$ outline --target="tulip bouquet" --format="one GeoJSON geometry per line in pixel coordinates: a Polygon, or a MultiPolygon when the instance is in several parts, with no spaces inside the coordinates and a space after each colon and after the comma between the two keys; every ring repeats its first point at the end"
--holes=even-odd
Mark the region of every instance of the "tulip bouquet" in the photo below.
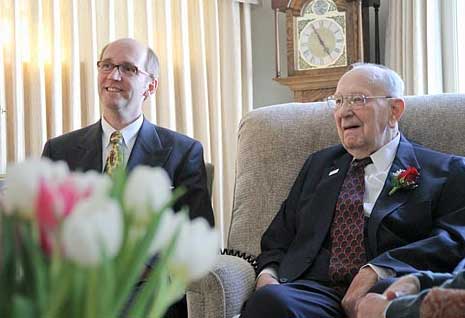
{"type": "Polygon", "coordinates": [[[137,167],[128,177],[122,169],[111,177],[93,172],[82,173],[70,172],[65,164],[42,160],[28,160],[11,167],[6,176],[6,189],[0,207],[0,317],[65,317],[108,318],[121,316],[123,308],[130,308],[124,315],[131,318],[161,317],[169,306],[182,296],[189,282],[201,278],[215,262],[218,250],[218,234],[211,229],[206,221],[200,218],[190,221],[185,210],[175,214],[170,208],[181,193],[177,191],[171,192],[171,183],[165,171],[160,168],[137,167]],[[128,307],[127,302],[139,280],[147,262],[154,255],[155,262],[138,294],[128,307]]]}

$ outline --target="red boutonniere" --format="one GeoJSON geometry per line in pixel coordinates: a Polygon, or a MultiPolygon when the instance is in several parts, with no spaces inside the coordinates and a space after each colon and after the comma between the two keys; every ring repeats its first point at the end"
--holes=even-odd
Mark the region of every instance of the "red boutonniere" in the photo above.
{"type": "Polygon", "coordinates": [[[392,183],[393,187],[389,193],[390,196],[396,192],[396,191],[404,189],[409,190],[414,189],[418,187],[417,180],[420,175],[418,171],[415,167],[408,167],[406,170],[400,169],[392,174],[392,183]]]}

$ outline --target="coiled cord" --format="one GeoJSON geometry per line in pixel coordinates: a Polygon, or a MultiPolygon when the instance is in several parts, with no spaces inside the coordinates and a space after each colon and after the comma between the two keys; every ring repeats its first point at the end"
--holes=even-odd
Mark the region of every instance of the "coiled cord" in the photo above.
{"type": "Polygon", "coordinates": [[[230,249],[224,249],[222,250],[221,251],[221,255],[226,255],[235,256],[241,258],[245,260],[250,264],[251,264],[255,271],[257,271],[258,265],[257,261],[255,256],[242,252],[238,250],[230,249]]]}

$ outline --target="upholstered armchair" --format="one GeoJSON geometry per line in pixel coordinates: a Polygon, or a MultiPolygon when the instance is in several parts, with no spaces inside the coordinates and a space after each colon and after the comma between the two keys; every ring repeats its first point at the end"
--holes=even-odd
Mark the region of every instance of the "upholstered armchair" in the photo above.
{"type": "MultiPolygon", "coordinates": [[[[238,145],[234,195],[232,211],[232,221],[229,231],[228,248],[254,255],[259,255],[261,236],[278,210],[281,203],[286,197],[308,154],[339,142],[331,112],[324,102],[320,103],[291,103],[261,108],[248,113],[241,122],[238,133],[238,145]]],[[[406,97],[406,112],[401,121],[401,129],[408,139],[440,151],[465,155],[465,95],[449,94],[406,97]]],[[[254,290],[255,274],[253,267],[246,261],[237,257],[223,255],[214,269],[203,279],[191,285],[187,293],[189,317],[196,318],[230,318],[239,313],[241,306],[254,290]]]]}

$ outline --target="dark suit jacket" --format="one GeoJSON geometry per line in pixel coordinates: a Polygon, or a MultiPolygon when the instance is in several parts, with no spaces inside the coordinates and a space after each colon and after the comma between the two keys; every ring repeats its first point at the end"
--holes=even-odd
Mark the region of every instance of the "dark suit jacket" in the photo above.
{"type": "MultiPolygon", "coordinates": [[[[383,189],[374,207],[368,222],[367,240],[370,263],[392,269],[398,276],[421,270],[430,270],[438,272],[450,272],[459,261],[465,257],[465,158],[440,153],[409,142],[402,135],[397,153],[383,189]],[[405,169],[410,166],[416,167],[420,173],[418,189],[410,190],[402,190],[389,197],[392,173],[400,169],[405,169]]],[[[303,274],[313,262],[324,242],[330,228],[339,191],[352,158],[340,144],[315,153],[308,158],[282,206],[263,236],[261,244],[262,252],[258,258],[258,271],[268,266],[276,267],[281,282],[293,281],[303,274]],[[330,176],[329,172],[339,168],[339,172],[330,176]]]]}
{"type": "MultiPolygon", "coordinates": [[[[183,186],[187,191],[179,200],[175,206],[176,210],[185,205],[190,208],[189,213],[191,218],[204,217],[212,225],[214,224],[213,213],[209,194],[207,188],[205,167],[203,157],[203,149],[201,144],[197,141],[181,134],[152,124],[144,119],[128,161],[126,169],[130,172],[136,165],[159,166],[165,169],[170,177],[174,187],[183,186]]],[[[102,171],[102,130],[100,121],[92,125],[49,140],[45,145],[42,155],[56,161],[61,160],[66,162],[72,170],[86,171],[91,170],[102,171]]]]}

